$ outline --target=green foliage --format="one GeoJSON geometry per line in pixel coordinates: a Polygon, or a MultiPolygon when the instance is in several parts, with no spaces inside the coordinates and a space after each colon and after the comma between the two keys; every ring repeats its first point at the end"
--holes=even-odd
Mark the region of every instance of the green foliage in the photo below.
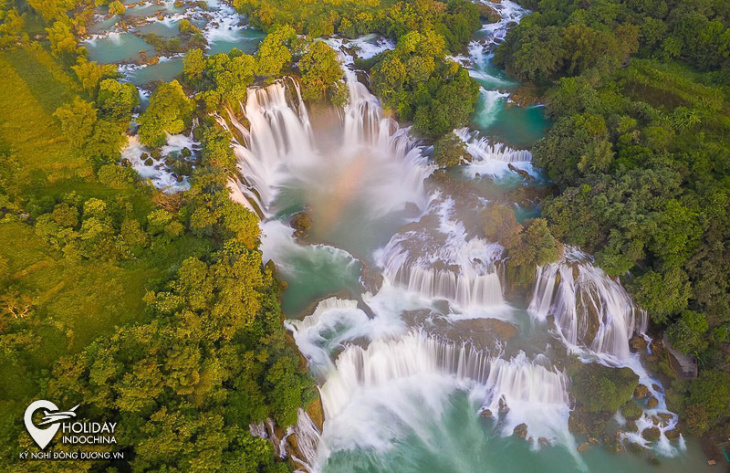
{"type": "Polygon", "coordinates": [[[382,60],[373,68],[371,83],[376,93],[383,101],[385,106],[397,112],[400,118],[413,121],[415,131],[422,136],[432,139],[436,139],[468,123],[478,97],[479,86],[469,76],[467,71],[445,57],[445,43],[443,37],[432,31],[423,33],[411,32],[401,37],[395,50],[385,53],[382,60]]]}
{"type": "MultiPolygon", "coordinates": [[[[13,213],[0,232],[0,274],[17,278],[28,290],[7,292],[5,279],[0,279],[0,299],[14,302],[14,309],[29,308],[17,322],[0,320],[0,373],[7,381],[0,390],[3,413],[16,419],[30,400],[45,396],[64,402],[84,402],[85,415],[126,425],[123,434],[117,437],[120,448],[134,453],[119,470],[288,472],[268,440],[252,437],[247,425],[272,417],[283,428],[296,421],[298,409],[310,403],[315,395],[313,383],[283,327],[277,296],[278,285],[262,264],[258,243],[258,217],[229,199],[226,184],[236,165],[227,133],[216,126],[204,125],[202,161],[191,181],[195,184],[190,193],[167,196],[141,185],[134,171],[106,161],[94,173],[89,163],[103,148],[118,161],[120,149],[111,150],[126,128],[137,97],[135,87],[104,77],[87,90],[93,103],[76,96],[66,100],[57,87],[45,87],[57,100],[45,116],[32,87],[16,74],[4,52],[0,54],[0,114],[11,110],[27,118],[23,130],[2,133],[4,167],[0,176],[2,210],[13,213]],[[6,201],[5,190],[14,187],[13,202],[6,201]],[[17,158],[4,151],[6,138],[17,158]],[[57,107],[56,122],[47,115],[57,107]],[[67,139],[56,139],[62,130],[67,139]],[[205,221],[203,228],[192,222],[205,221]]],[[[193,106],[176,83],[160,87],[147,113],[165,125],[191,115],[193,106]]],[[[18,423],[0,424],[3,458],[17,458],[17,453],[29,447],[18,423]]],[[[0,468],[30,471],[12,461],[2,460],[0,468]]],[[[67,468],[85,472],[91,463],[68,462],[67,468]]],[[[88,450],[104,450],[105,446],[90,446],[88,450]]]]}
{"type": "Polygon", "coordinates": [[[60,20],[53,23],[51,27],[47,28],[48,38],[50,42],[52,52],[57,56],[72,55],[77,53],[77,42],[69,24],[60,20]]]}
{"type": "MultiPolygon", "coordinates": [[[[730,235],[730,202],[727,191],[730,166],[730,121],[727,117],[730,25],[727,9],[697,1],[617,2],[609,0],[583,5],[567,2],[529,2],[536,13],[526,16],[496,51],[495,61],[517,77],[537,83],[546,90],[547,112],[556,119],[551,131],[533,149],[534,159],[557,185],[557,195],[544,201],[543,213],[556,237],[596,253],[596,262],[612,276],[623,276],[636,301],[647,311],[655,325],[667,326],[669,339],[678,349],[697,356],[705,374],[716,380],[728,372],[727,344],[730,321],[730,256],[726,244],[730,235]]],[[[701,432],[719,427],[729,413],[717,409],[710,414],[696,401],[684,412],[688,423],[701,432]]],[[[702,392],[711,381],[697,381],[702,392]]]]}
{"type": "Polygon", "coordinates": [[[555,239],[548,228],[547,220],[539,218],[526,221],[523,232],[520,236],[519,244],[510,249],[508,253],[507,268],[516,285],[524,287],[528,286],[534,277],[536,266],[556,261],[562,256],[563,249],[561,244],[555,239]]]}
{"type": "Polygon", "coordinates": [[[503,246],[505,249],[510,250],[517,247],[521,244],[523,227],[517,222],[513,210],[504,205],[490,203],[480,215],[480,219],[482,223],[485,237],[491,242],[496,242],[503,246]]]}
{"type": "Polygon", "coordinates": [[[121,122],[125,124],[129,122],[133,109],[139,105],[139,94],[136,87],[129,83],[122,83],[112,79],[107,79],[100,82],[97,98],[97,104],[99,111],[103,117],[113,120],[121,122]]]}
{"type": "Polygon", "coordinates": [[[104,78],[115,78],[118,74],[116,66],[112,64],[100,65],[93,61],[88,61],[83,56],[79,56],[77,64],[71,68],[76,75],[83,89],[93,95],[96,91],[99,84],[104,78]]]}
{"type": "Polygon", "coordinates": [[[452,133],[449,133],[438,139],[434,145],[434,158],[438,165],[442,167],[448,167],[455,166],[467,159],[468,155],[466,152],[466,145],[459,137],[452,133]]]}
{"type": "Polygon", "coordinates": [[[582,367],[572,378],[573,382],[573,394],[580,405],[590,412],[614,412],[623,406],[632,398],[634,390],[638,385],[639,377],[629,368],[610,368],[596,363],[582,367]]]}
{"type": "Polygon", "coordinates": [[[299,62],[299,66],[302,73],[301,81],[303,98],[310,100],[321,100],[326,99],[336,106],[344,106],[348,98],[348,90],[342,79],[344,74],[335,51],[325,43],[321,41],[314,41],[309,46],[299,62]]]}
{"type": "Polygon", "coordinates": [[[53,114],[60,122],[63,133],[74,147],[83,148],[87,143],[93,133],[94,126],[97,120],[97,112],[91,103],[76,98],[72,104],[68,104],[61,107],[53,114]]]}
{"type": "Polygon", "coordinates": [[[203,51],[199,49],[191,49],[185,56],[183,62],[183,72],[186,78],[193,83],[196,83],[202,79],[206,66],[206,62],[203,51]]]}
{"type": "Polygon", "coordinates": [[[296,39],[296,33],[291,26],[285,25],[271,31],[261,43],[256,55],[257,61],[257,68],[256,73],[261,76],[278,76],[283,69],[291,64],[292,56],[290,49],[293,43],[296,39]]]}
{"type": "Polygon", "coordinates": [[[713,425],[722,425],[727,422],[730,417],[730,374],[719,370],[701,371],[699,378],[692,383],[686,408],[687,422],[691,429],[700,434],[704,433],[713,425]]]}
{"type": "Polygon", "coordinates": [[[118,0],[111,1],[108,6],[110,15],[122,15],[126,12],[126,8],[124,4],[120,1],[118,0]]]}
{"type": "Polygon", "coordinates": [[[152,96],[147,111],[139,118],[139,134],[141,142],[149,146],[157,147],[165,144],[167,134],[181,133],[188,125],[195,105],[185,94],[180,84],[176,80],[158,87],[152,96]]]}
{"type": "Polygon", "coordinates": [[[681,316],[668,330],[668,338],[673,347],[685,353],[692,354],[698,354],[703,352],[707,347],[707,341],[706,337],[709,325],[704,315],[691,311],[684,311],[681,316]]]}
{"type": "Polygon", "coordinates": [[[24,40],[28,36],[24,32],[25,23],[17,9],[13,8],[9,9],[0,9],[0,49],[7,47],[24,40]]]}

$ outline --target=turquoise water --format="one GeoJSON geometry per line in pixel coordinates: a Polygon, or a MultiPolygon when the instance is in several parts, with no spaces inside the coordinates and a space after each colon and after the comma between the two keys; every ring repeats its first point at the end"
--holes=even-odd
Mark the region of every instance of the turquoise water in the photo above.
{"type": "Polygon", "coordinates": [[[164,22],[156,21],[136,28],[135,31],[142,35],[149,34],[155,34],[162,37],[169,38],[175,37],[179,35],[179,21],[171,22],[164,22]]]}
{"type": "Polygon", "coordinates": [[[262,31],[252,28],[246,28],[237,32],[234,37],[230,38],[220,39],[211,42],[209,50],[209,54],[226,53],[235,48],[240,50],[247,54],[254,54],[258,49],[260,43],[266,35],[262,31]]]}
{"type": "Polygon", "coordinates": [[[449,397],[446,408],[442,416],[431,417],[420,435],[412,434],[395,441],[392,450],[377,453],[361,449],[337,452],[330,457],[323,470],[327,473],[356,472],[360,473],[405,472],[440,473],[641,473],[651,472],[672,473],[707,473],[723,471],[707,466],[697,442],[689,440],[687,453],[676,459],[659,459],[659,465],[652,465],[647,458],[627,452],[611,453],[602,446],[593,445],[577,458],[563,446],[549,446],[534,450],[528,442],[516,436],[502,437],[495,429],[494,421],[474,414],[478,407],[470,402],[464,393],[456,392],[449,397]]]}
{"type": "Polygon", "coordinates": [[[539,105],[529,106],[522,106],[509,102],[507,95],[516,90],[518,84],[512,80],[502,71],[492,65],[492,55],[486,55],[473,66],[475,70],[472,75],[485,91],[491,92],[489,96],[481,93],[472,122],[473,126],[485,135],[492,137],[497,141],[503,142],[514,148],[525,149],[531,147],[545,132],[551,126],[551,122],[545,115],[544,107],[539,105]]]}
{"type": "MultiPolygon", "coordinates": [[[[91,60],[106,64],[113,63],[140,64],[157,55],[154,47],[144,41],[142,35],[153,34],[166,39],[174,38],[180,36],[179,25],[181,18],[186,18],[202,30],[208,41],[207,54],[226,53],[236,48],[247,54],[254,54],[265,36],[262,31],[241,24],[242,18],[229,6],[210,1],[204,9],[200,4],[189,5],[185,8],[175,8],[172,1],[160,4],[151,3],[128,8],[125,14],[103,19],[108,13],[107,7],[98,7],[97,12],[101,17],[96,23],[89,26],[90,33],[103,36],[88,40],[83,43],[91,60]],[[122,30],[125,23],[128,29],[122,30]]],[[[182,54],[170,57],[162,57],[158,63],[126,68],[124,74],[128,81],[138,86],[144,86],[159,81],[169,81],[178,77],[182,72],[182,54]]]]}
{"type": "Polygon", "coordinates": [[[140,38],[131,33],[122,33],[120,34],[113,34],[107,37],[95,39],[85,44],[90,59],[99,63],[104,64],[128,62],[141,59],[140,51],[145,51],[146,57],[151,57],[155,55],[155,48],[140,38]]]}
{"type": "Polygon", "coordinates": [[[175,57],[170,59],[162,60],[156,64],[151,65],[132,70],[126,74],[128,81],[133,84],[139,86],[145,85],[157,81],[162,81],[167,82],[172,80],[179,76],[182,72],[183,66],[183,57],[175,57]]]}

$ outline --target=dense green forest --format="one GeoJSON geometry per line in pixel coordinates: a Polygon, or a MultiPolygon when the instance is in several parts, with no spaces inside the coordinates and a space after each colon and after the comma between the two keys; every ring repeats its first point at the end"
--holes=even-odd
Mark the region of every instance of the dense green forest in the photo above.
{"type": "MultiPolygon", "coordinates": [[[[135,471],[288,471],[291,466],[276,459],[272,443],[251,435],[247,425],[271,417],[282,427],[295,423],[297,410],[316,400],[314,384],[283,327],[278,302],[280,284],[261,258],[257,215],[230,201],[226,184],[237,169],[228,134],[210,115],[235,109],[250,85],[270,82],[286,74],[298,75],[304,100],[343,104],[348,98],[336,52],[313,37],[337,33],[349,37],[378,32],[397,42],[396,48],[357,65],[371,72],[369,84],[388,110],[436,146],[436,157],[461,154],[449,131],[470,122],[479,87],[449,55],[463,52],[481,22],[494,17],[491,8],[464,0],[350,1],[233,0],[235,7],[268,33],[257,54],[203,54],[205,40],[193,24],[181,26],[184,42],[146,38],[164,52],[186,52],[182,77],[158,86],[137,122],[140,141],[157,152],[169,133],[192,132],[203,146],[192,168],[181,160],[172,164],[178,175],[190,177],[191,190],[170,195],[156,191],[118,160],[134,113],[140,111],[136,87],[120,81],[116,68],[90,62],[77,40],[93,17],[93,3],[70,0],[0,1],[0,299],[3,311],[0,328],[0,434],[2,463],[32,445],[17,421],[31,399],[49,398],[64,408],[83,401],[87,417],[119,422],[125,428],[119,440],[135,471]]],[[[730,231],[730,5],[725,0],[542,2],[523,0],[523,6],[535,11],[512,29],[494,59],[512,75],[538,89],[555,124],[533,150],[535,161],[555,184],[555,194],[543,204],[543,217],[520,226],[505,207],[491,207],[483,229],[507,247],[517,279],[528,281],[534,266],[558,257],[559,239],[594,253],[601,268],[622,279],[675,347],[699,358],[700,378],[673,384],[666,398],[696,434],[730,435],[730,257],[728,246],[730,231]]],[[[36,470],[44,465],[11,463],[13,471],[36,470]]],[[[65,464],[76,472],[93,467],[89,462],[65,464]]],[[[115,0],[109,8],[122,13],[125,5],[115,0]]]]}
{"type": "Polygon", "coordinates": [[[314,37],[339,34],[348,38],[370,33],[379,33],[397,42],[396,49],[379,55],[358,66],[371,71],[370,85],[385,107],[401,120],[413,123],[415,132],[422,137],[433,140],[448,134],[454,129],[468,124],[478,98],[479,85],[470,78],[466,69],[446,56],[464,52],[475,31],[481,27],[481,20],[494,19],[495,12],[490,7],[465,0],[451,0],[444,2],[434,0],[349,2],[327,1],[305,3],[289,0],[236,0],[232,3],[256,25],[269,32],[283,28],[314,37]]]}
{"type": "MultiPolygon", "coordinates": [[[[278,297],[281,286],[260,258],[258,216],[228,199],[227,183],[235,164],[229,137],[208,115],[202,102],[191,100],[178,82],[160,85],[139,122],[142,141],[156,147],[165,142],[165,134],[190,130],[194,115],[201,119],[194,132],[203,145],[191,174],[191,190],[168,195],[154,189],[118,161],[139,98],[135,86],[120,82],[115,66],[103,66],[87,60],[74,35],[80,33],[94,5],[64,2],[31,2],[31,6],[6,2],[2,6],[0,66],[0,211],[0,299],[3,313],[0,322],[0,404],[3,471],[58,471],[56,462],[17,462],[18,451],[31,448],[32,440],[21,431],[24,408],[34,399],[51,399],[64,409],[82,402],[84,418],[120,423],[115,450],[127,453],[126,462],[136,471],[289,471],[291,467],[277,458],[272,443],[249,433],[249,424],[271,418],[283,428],[296,422],[298,409],[308,407],[317,396],[303,361],[283,326],[278,297]]],[[[209,59],[217,102],[240,99],[248,83],[241,82],[253,58],[234,54],[209,59]]],[[[64,462],[68,471],[105,470],[104,462],[64,462]]],[[[96,451],[109,450],[109,445],[85,446],[96,451]]]]}
{"type": "Polygon", "coordinates": [[[555,237],[595,253],[598,264],[611,275],[622,276],[639,304],[649,312],[655,330],[666,330],[670,342],[681,351],[699,358],[700,377],[691,383],[675,382],[668,398],[694,432],[730,436],[730,76],[730,3],[723,0],[653,0],[566,2],[524,0],[521,4],[534,11],[508,33],[506,40],[496,51],[495,61],[514,76],[539,88],[554,123],[547,136],[533,148],[534,160],[557,186],[556,195],[544,202],[543,212],[555,237]]]}

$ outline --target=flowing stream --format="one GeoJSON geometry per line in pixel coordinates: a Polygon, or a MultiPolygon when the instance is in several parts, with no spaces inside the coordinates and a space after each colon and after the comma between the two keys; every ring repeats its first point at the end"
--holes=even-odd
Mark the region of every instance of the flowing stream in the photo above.
{"type": "MultiPolygon", "coordinates": [[[[590,256],[568,247],[562,260],[537,269],[530,297],[514,297],[503,276],[504,248],[483,238],[478,215],[490,200],[512,203],[519,220],[540,214],[530,192],[545,184],[527,149],[549,124],[539,107],[518,107],[509,102],[516,85],[490,63],[493,47],[526,11],[508,0],[491,4],[503,18],[478,32],[467,56],[458,57],[483,88],[471,127],[453,131],[466,143],[472,163],[439,172],[428,158],[429,151],[384,113],[378,101],[354,73],[352,51],[364,59],[395,46],[390,41],[372,35],[355,40],[328,39],[341,53],[351,100],[342,110],[307,109],[292,78],[249,91],[241,122],[232,115],[218,119],[230,130],[241,178],[231,182],[232,198],[262,215],[262,251],[288,283],[283,302],[287,324],[319,385],[326,420],[321,431],[302,410],[297,425],[278,440],[270,422],[251,426],[252,434],[272,438],[281,457],[290,455],[301,472],[633,472],[656,471],[643,454],[613,453],[597,445],[579,453],[577,445],[585,440],[570,433],[568,420],[574,404],[570,378],[560,366],[569,352],[585,362],[632,368],[659,402],[636,422],[640,432],[619,434],[620,442],[640,444],[661,462],[661,472],[703,471],[706,467],[696,440],[670,440],[665,433],[676,427],[676,415],[667,410],[662,387],[629,349],[629,338],[646,331],[646,314],[635,306],[623,286],[592,265],[590,256]],[[643,440],[640,430],[659,425],[661,437],[656,443],[643,440]],[[311,228],[298,229],[290,222],[302,212],[311,220],[311,228]],[[288,452],[287,437],[296,436],[297,453],[288,452]]],[[[212,51],[249,39],[236,14],[224,4],[213,0],[178,10],[171,2],[143,3],[130,10],[142,17],[129,29],[93,34],[87,42],[93,56],[105,57],[103,42],[135,43],[105,62],[127,62],[124,71],[129,80],[140,83],[138,72],[154,66],[133,65],[145,30],[164,36],[184,17],[195,21],[204,30],[212,51]]],[[[142,159],[144,150],[132,139],[124,157],[159,187],[179,185],[159,165],[142,159]]],[[[188,137],[176,136],[168,144],[170,153],[197,146],[188,137]]],[[[101,30],[117,23],[101,11],[101,30]]],[[[176,72],[179,58],[169,57],[156,64],[173,63],[176,72]]],[[[626,423],[619,411],[615,417],[616,430],[626,423]]]]}
{"type": "MultiPolygon", "coordinates": [[[[669,439],[663,434],[676,426],[676,415],[666,410],[662,389],[629,350],[629,338],[646,330],[646,314],[635,306],[621,285],[591,264],[591,257],[569,247],[563,260],[538,269],[531,301],[511,300],[502,273],[503,247],[480,236],[478,212],[497,195],[503,200],[521,186],[540,186],[541,177],[524,145],[533,131],[502,133],[496,124],[512,121],[526,110],[508,103],[514,85],[491,66],[491,47],[525,11],[505,0],[495,5],[504,18],[500,24],[486,25],[470,48],[470,57],[459,57],[482,86],[482,97],[473,127],[454,131],[466,143],[473,162],[446,173],[438,172],[428,159],[428,151],[383,112],[378,101],[355,76],[350,50],[367,58],[394,45],[373,36],[354,41],[330,39],[329,44],[341,50],[350,94],[349,104],[339,111],[309,110],[301,99],[296,81],[285,80],[264,88],[252,89],[243,108],[245,123],[226,116],[242,178],[231,184],[237,200],[262,214],[264,260],[273,260],[289,285],[283,297],[289,327],[318,381],[326,420],[321,432],[302,411],[295,433],[299,447],[295,462],[302,471],[400,471],[451,472],[492,471],[642,471],[651,467],[644,458],[627,453],[613,454],[597,446],[581,454],[567,424],[573,404],[570,379],[553,358],[571,352],[585,362],[632,367],[660,402],[637,422],[640,430],[660,424],[661,440],[647,443],[639,433],[619,434],[623,443],[636,442],[661,459],[663,471],[683,471],[690,464],[702,468],[695,443],[669,439]],[[311,219],[311,227],[297,232],[290,220],[302,211],[311,219]],[[547,318],[556,320],[552,331],[547,318]]],[[[617,412],[617,430],[623,420],[617,412]]]]}

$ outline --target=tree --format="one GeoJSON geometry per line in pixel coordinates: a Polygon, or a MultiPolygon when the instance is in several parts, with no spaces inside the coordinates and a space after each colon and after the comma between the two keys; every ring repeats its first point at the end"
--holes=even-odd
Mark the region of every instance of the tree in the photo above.
{"type": "Polygon", "coordinates": [[[100,82],[97,98],[97,103],[99,110],[104,117],[112,120],[127,123],[131,117],[132,110],[139,104],[139,93],[136,87],[129,83],[122,83],[113,79],[107,79],[100,82]]]}
{"type": "Polygon", "coordinates": [[[639,377],[629,368],[612,368],[593,363],[582,367],[578,373],[572,377],[573,383],[573,394],[578,402],[590,412],[615,412],[631,398],[639,382],[639,377]]]}
{"type": "Polygon", "coordinates": [[[119,0],[115,0],[108,4],[109,12],[112,15],[122,15],[126,12],[126,8],[124,4],[120,1],[119,0]]]}
{"type": "Polygon", "coordinates": [[[0,19],[2,22],[0,25],[0,49],[7,47],[21,40],[23,36],[23,32],[25,25],[24,21],[16,9],[13,8],[9,10],[0,10],[0,19]]]}
{"type": "Polygon", "coordinates": [[[343,106],[347,101],[347,89],[342,80],[344,73],[338,59],[337,53],[323,41],[314,41],[308,48],[299,63],[302,74],[302,95],[304,99],[315,100],[329,99],[335,106],[343,106]]]}
{"type": "Polygon", "coordinates": [[[682,312],[681,316],[667,331],[668,337],[673,347],[687,354],[698,355],[706,349],[708,344],[706,338],[706,334],[709,328],[709,325],[704,315],[693,311],[686,310],[682,312]]]}
{"type": "Polygon", "coordinates": [[[77,97],[72,104],[66,104],[58,108],[53,116],[60,121],[63,133],[73,146],[80,149],[84,147],[94,132],[94,126],[97,120],[97,112],[91,103],[85,101],[77,97]]]}
{"type": "Polygon", "coordinates": [[[59,20],[53,23],[51,27],[46,29],[50,43],[52,52],[57,56],[62,56],[68,54],[75,54],[77,50],[77,41],[68,23],[59,20]]]}
{"type": "Polygon", "coordinates": [[[439,166],[444,167],[449,167],[458,165],[469,157],[466,151],[466,144],[459,137],[452,133],[439,138],[434,145],[434,158],[439,166]]]}
{"type": "Polygon", "coordinates": [[[155,147],[163,145],[166,141],[167,134],[174,134],[182,132],[188,125],[195,105],[185,94],[179,82],[173,80],[172,82],[160,85],[150,99],[150,105],[146,112],[139,118],[139,134],[141,142],[146,145],[155,147]]]}
{"type": "Polygon", "coordinates": [[[93,95],[95,94],[98,85],[100,81],[105,78],[111,78],[116,77],[118,73],[116,66],[112,64],[104,65],[100,65],[93,61],[89,61],[80,55],[76,65],[72,66],[73,70],[82,86],[83,89],[93,95]]]}
{"type": "Polygon", "coordinates": [[[261,44],[257,53],[257,74],[263,76],[277,76],[284,67],[292,62],[292,55],[290,49],[291,44],[296,38],[296,33],[291,26],[286,25],[278,28],[268,34],[261,44]]]}
{"type": "Polygon", "coordinates": [[[196,83],[202,79],[206,66],[205,58],[202,50],[198,49],[191,49],[186,55],[183,61],[183,72],[186,78],[194,83],[196,83]]]}
{"type": "Polygon", "coordinates": [[[508,250],[517,247],[521,242],[521,233],[523,228],[517,221],[515,217],[514,211],[505,205],[490,203],[480,215],[480,219],[483,224],[484,234],[489,241],[498,243],[508,250]]]}
{"type": "Polygon", "coordinates": [[[0,306],[4,314],[11,316],[16,319],[21,319],[29,316],[32,312],[34,304],[33,299],[27,294],[23,294],[16,290],[11,290],[0,296],[0,306]]]}

